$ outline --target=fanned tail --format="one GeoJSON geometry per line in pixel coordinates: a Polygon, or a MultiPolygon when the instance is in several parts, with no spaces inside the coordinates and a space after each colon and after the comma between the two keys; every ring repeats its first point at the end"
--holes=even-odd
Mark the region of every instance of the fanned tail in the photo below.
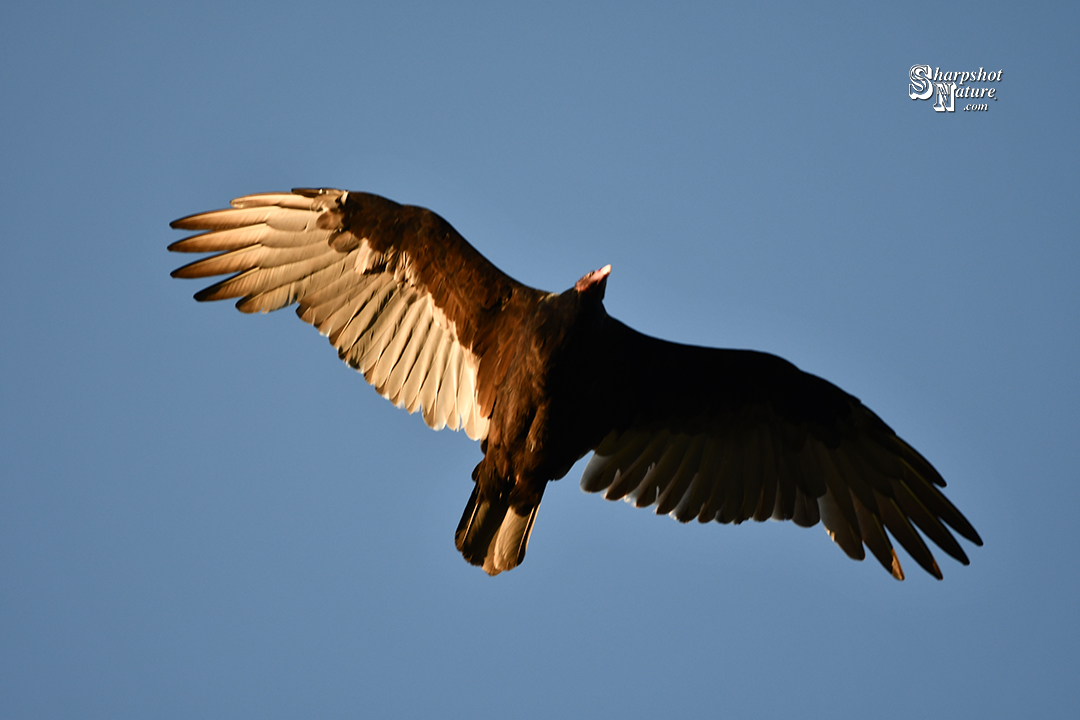
{"type": "Polygon", "coordinates": [[[484,571],[493,576],[501,572],[515,568],[523,561],[539,505],[539,500],[530,508],[514,508],[504,499],[479,499],[479,483],[474,488],[463,514],[455,535],[456,546],[470,564],[482,567],[484,571]]]}

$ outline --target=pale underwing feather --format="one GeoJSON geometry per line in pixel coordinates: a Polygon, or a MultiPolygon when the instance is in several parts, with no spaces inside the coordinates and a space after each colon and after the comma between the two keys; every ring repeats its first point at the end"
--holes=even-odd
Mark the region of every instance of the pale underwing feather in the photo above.
{"type": "Polygon", "coordinates": [[[446,426],[445,419],[446,414],[444,406],[440,406],[440,401],[447,364],[449,360],[452,343],[444,342],[439,344],[429,375],[429,379],[424,384],[428,386],[427,393],[434,399],[427,407],[424,418],[428,425],[437,430],[441,429],[446,426]]]}
{"type": "Polygon", "coordinates": [[[179,278],[198,278],[240,272],[259,267],[265,268],[296,264],[325,254],[336,260],[341,255],[327,245],[314,244],[288,248],[269,248],[259,244],[255,244],[246,247],[206,258],[186,265],[173,272],[173,276],[179,278]]]}
{"type": "Polygon", "coordinates": [[[213,231],[185,238],[169,245],[169,250],[176,252],[215,252],[235,250],[257,244],[262,244],[268,234],[285,235],[296,240],[295,244],[305,245],[311,242],[311,238],[305,233],[287,233],[275,230],[264,224],[213,231]]]}
{"type": "Polygon", "coordinates": [[[418,382],[412,389],[411,396],[406,396],[409,386],[409,381],[415,372],[415,366],[420,354],[428,340],[428,334],[432,321],[430,314],[426,308],[422,308],[410,333],[407,343],[387,381],[387,388],[396,388],[390,400],[401,407],[408,407],[410,403],[415,397],[416,391],[419,387],[418,382]]]}
{"type": "Polygon", "coordinates": [[[354,274],[346,271],[333,278],[326,278],[324,283],[316,290],[305,295],[297,314],[301,319],[317,328],[321,334],[327,337],[353,317],[385,282],[384,276],[376,274],[358,277],[354,274]]]}
{"type": "Polygon", "coordinates": [[[199,294],[201,300],[216,300],[234,298],[257,294],[287,284],[295,282],[331,265],[340,259],[340,253],[325,253],[303,261],[281,266],[262,268],[255,268],[241,273],[208,289],[199,294]]]}
{"type": "Polygon", "coordinates": [[[661,430],[653,436],[640,454],[625,470],[618,473],[604,495],[605,499],[611,500],[622,499],[635,488],[652,464],[656,462],[668,443],[670,433],[666,430],[661,430]]]}
{"type": "Polygon", "coordinates": [[[690,443],[683,455],[683,461],[669,481],[658,494],[656,514],[669,514],[677,505],[679,500],[701,467],[703,451],[707,438],[702,434],[691,436],[690,443]]]}
{"type": "Polygon", "coordinates": [[[660,458],[646,473],[636,489],[627,499],[632,501],[639,508],[648,507],[655,502],[659,494],[658,489],[666,486],[684,460],[684,452],[689,444],[690,437],[684,434],[679,434],[672,437],[660,458]]]}
{"type": "Polygon", "coordinates": [[[388,387],[387,382],[398,362],[411,336],[414,327],[423,309],[423,304],[419,302],[410,302],[406,299],[406,305],[399,321],[391,328],[386,331],[392,335],[370,378],[370,382],[385,395],[393,394],[394,390],[388,387]]]}
{"type": "Polygon", "coordinates": [[[285,285],[249,295],[237,303],[237,308],[243,312],[269,312],[280,309],[302,299],[312,287],[318,287],[325,279],[339,276],[344,266],[344,260],[338,259],[304,277],[285,285]]]}
{"type": "Polygon", "coordinates": [[[338,333],[337,337],[331,335],[329,340],[340,348],[356,346],[353,352],[357,359],[356,368],[367,377],[369,372],[381,354],[384,345],[375,346],[384,335],[376,332],[376,328],[384,329],[397,320],[406,307],[394,283],[386,283],[338,333]]]}
{"type": "Polygon", "coordinates": [[[725,487],[730,477],[729,470],[735,449],[731,438],[721,435],[715,435],[710,438],[711,451],[707,448],[702,460],[702,469],[690,490],[693,494],[684,505],[680,504],[676,511],[677,519],[686,523],[695,518],[700,522],[719,521],[718,511],[723,505],[725,487]]]}
{"type": "Polygon", "coordinates": [[[321,334],[331,339],[331,344],[340,347],[337,341],[341,331],[359,314],[379,289],[380,285],[376,280],[360,286],[352,292],[343,293],[329,302],[308,308],[304,313],[303,319],[316,327],[321,334]]]}
{"type": "Polygon", "coordinates": [[[469,360],[462,354],[457,384],[457,392],[455,398],[455,409],[459,416],[460,422],[463,428],[471,412],[471,405],[475,392],[472,386],[472,380],[475,376],[475,371],[469,367],[469,360]]]}
{"type": "MultiPolygon", "coordinates": [[[[843,549],[846,554],[853,559],[862,560],[865,556],[860,536],[849,522],[841,509],[843,500],[836,497],[831,490],[818,499],[818,506],[822,523],[830,537],[843,549]]],[[[850,502],[850,495],[846,500],[850,502]]]]}
{"type": "Polygon", "coordinates": [[[316,224],[318,216],[307,211],[290,208],[282,208],[274,207],[267,215],[265,223],[274,229],[294,232],[303,231],[319,231],[316,224]]]}
{"type": "Polygon", "coordinates": [[[407,402],[407,408],[410,413],[419,408],[428,407],[435,401],[435,394],[425,392],[430,375],[432,364],[439,346],[443,343],[442,328],[432,319],[427,333],[427,337],[408,380],[406,384],[406,395],[416,398],[407,402]],[[415,389],[411,389],[414,385],[415,389]]]}
{"type": "Polygon", "coordinates": [[[448,359],[440,385],[438,405],[441,410],[439,422],[455,431],[458,427],[458,417],[455,406],[457,394],[458,379],[460,375],[461,361],[460,354],[455,346],[450,346],[448,352],[448,359]]]}
{"type": "MultiPolygon", "coordinates": [[[[265,207],[234,208],[207,212],[183,218],[172,223],[173,228],[199,230],[220,230],[251,226],[265,223],[269,216],[276,211],[285,212],[272,206],[265,207]]],[[[301,211],[296,211],[298,215],[311,216],[311,212],[301,211]]]]}
{"type": "Polygon", "coordinates": [[[700,464],[699,468],[692,478],[689,485],[678,501],[673,497],[665,502],[665,507],[676,501],[675,507],[667,514],[680,522],[686,523],[698,517],[704,504],[707,503],[716,483],[717,469],[723,450],[722,444],[713,436],[707,435],[704,439],[700,464]]]}
{"type": "Polygon", "coordinates": [[[900,563],[884,529],[878,517],[868,510],[864,504],[855,498],[854,503],[859,525],[859,531],[862,541],[884,568],[892,574],[897,580],[904,580],[904,575],[900,563]]]}
{"type": "Polygon", "coordinates": [[[293,193],[258,193],[235,199],[231,202],[232,207],[239,208],[273,206],[306,210],[310,210],[312,203],[311,198],[293,193]]]}
{"type": "Polygon", "coordinates": [[[366,380],[371,383],[379,361],[387,347],[393,339],[396,328],[407,308],[407,303],[400,294],[395,294],[390,299],[380,314],[375,318],[370,327],[357,339],[356,344],[362,348],[358,367],[364,375],[366,380]]]}
{"type": "Polygon", "coordinates": [[[593,493],[606,489],[614,479],[616,471],[626,460],[627,464],[641,452],[649,441],[649,433],[632,431],[621,435],[613,430],[596,449],[585,470],[580,483],[583,491],[593,493]]]}

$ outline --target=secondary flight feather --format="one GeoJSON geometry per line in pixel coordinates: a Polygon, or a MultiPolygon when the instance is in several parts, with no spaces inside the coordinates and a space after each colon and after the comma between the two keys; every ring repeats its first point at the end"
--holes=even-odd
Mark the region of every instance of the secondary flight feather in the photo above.
{"type": "Polygon", "coordinates": [[[904,577],[893,541],[939,580],[943,575],[923,536],[965,565],[969,559],[949,528],[979,546],[979,534],[939,489],[946,484],[934,467],[854,396],[767,353],[680,345],[640,334],[607,314],[602,303],[611,266],[588,273],[563,293],[548,293],[518,283],[489,262],[436,213],[371,194],[327,189],[296,189],[291,192],[251,195],[233,200],[230,208],[185,217],[172,223],[173,228],[203,232],[169,245],[174,252],[216,253],[175,270],[174,278],[228,277],[196,293],[199,301],[234,299],[243,313],[268,312],[293,305],[380,394],[411,413],[420,411],[429,427],[461,429],[480,442],[484,457],[473,471],[474,488],[455,534],[456,545],[468,561],[493,575],[521,564],[547,483],[563,477],[577,460],[593,452],[580,483],[583,489],[668,514],[682,522],[790,520],[807,527],[821,522],[830,536],[852,559],[864,559],[866,548],[897,580],[904,577]]]}

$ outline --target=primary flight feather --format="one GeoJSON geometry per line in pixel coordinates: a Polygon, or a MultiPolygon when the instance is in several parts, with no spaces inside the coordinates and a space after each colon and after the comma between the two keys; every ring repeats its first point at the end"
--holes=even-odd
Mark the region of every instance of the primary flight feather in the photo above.
{"type": "Polygon", "coordinates": [[[942,572],[919,532],[964,565],[969,560],[949,528],[981,546],[976,530],[938,489],[946,484],[934,467],[856,398],[780,358],[766,353],[680,345],[640,334],[607,314],[602,303],[610,266],[589,273],[563,294],[547,293],[518,283],[490,263],[436,213],[371,194],[327,189],[297,189],[289,193],[250,195],[233,200],[231,208],[186,217],[171,223],[174,228],[204,232],[171,244],[170,251],[214,254],[173,271],[174,278],[229,277],[196,293],[197,301],[234,299],[241,312],[269,312],[297,303],[297,314],[329,338],[342,360],[359,371],[380,394],[411,413],[419,410],[429,427],[461,429],[480,442],[484,457],[473,471],[474,488],[456,532],[456,545],[468,561],[493,575],[521,564],[547,482],[563,477],[578,459],[594,451],[581,479],[581,488],[687,521],[735,523],[772,518],[809,526],[822,522],[830,537],[852,558],[863,560],[866,548],[897,580],[904,577],[892,540],[939,580],[942,572]]]}

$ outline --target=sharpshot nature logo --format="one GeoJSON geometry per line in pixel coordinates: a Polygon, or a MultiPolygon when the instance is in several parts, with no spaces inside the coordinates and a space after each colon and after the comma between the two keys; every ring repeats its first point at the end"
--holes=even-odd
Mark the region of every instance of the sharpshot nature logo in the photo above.
{"type": "Polygon", "coordinates": [[[967,83],[995,83],[1001,81],[1003,71],[986,72],[981,66],[977,72],[942,72],[940,68],[933,68],[929,65],[913,65],[909,72],[909,97],[913,100],[927,100],[936,94],[936,101],[933,106],[935,112],[956,112],[956,99],[979,99],[985,102],[968,103],[963,107],[963,111],[987,111],[989,107],[985,100],[997,101],[996,87],[978,87],[967,83]]]}

